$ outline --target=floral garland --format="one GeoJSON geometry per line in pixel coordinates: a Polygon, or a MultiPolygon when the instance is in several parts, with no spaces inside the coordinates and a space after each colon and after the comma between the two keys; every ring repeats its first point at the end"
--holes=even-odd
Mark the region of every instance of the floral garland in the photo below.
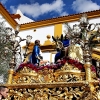
{"type": "MultiPolygon", "coordinates": [[[[41,70],[45,68],[52,69],[57,69],[61,68],[67,61],[67,63],[72,65],[78,68],[79,70],[84,71],[85,71],[84,66],[85,65],[81,63],[76,60],[71,59],[67,57],[65,58],[64,58],[55,64],[53,64],[42,66],[38,66],[38,67],[35,65],[31,63],[22,63],[18,68],[16,71],[16,72],[25,67],[31,68],[31,69],[36,71],[37,73],[39,69],[40,70],[41,70]]],[[[96,72],[96,70],[94,66],[92,64],[91,68],[91,72],[92,71],[96,72]]]]}

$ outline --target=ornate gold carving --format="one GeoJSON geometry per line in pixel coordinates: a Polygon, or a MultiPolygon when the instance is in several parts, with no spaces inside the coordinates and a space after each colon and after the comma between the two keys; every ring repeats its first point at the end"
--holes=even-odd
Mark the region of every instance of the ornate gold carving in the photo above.
{"type": "Polygon", "coordinates": [[[24,88],[20,89],[18,88],[13,90],[13,89],[10,90],[10,94],[8,100],[11,100],[11,96],[12,98],[13,96],[14,100],[100,100],[99,97],[100,99],[100,91],[95,92],[97,91],[96,90],[91,93],[89,89],[90,88],[85,86],[79,87],[81,86],[77,87],[73,86],[75,87],[68,87],[64,86],[66,87],[62,87],[46,88],[24,88]]]}
{"type": "Polygon", "coordinates": [[[68,55],[69,57],[82,63],[84,63],[83,60],[83,51],[81,47],[77,45],[70,45],[69,47],[69,51],[68,55]]]}
{"type": "Polygon", "coordinates": [[[8,78],[8,82],[6,83],[11,84],[13,77],[14,70],[12,69],[10,69],[8,75],[9,73],[8,78]]]}
{"type": "Polygon", "coordinates": [[[95,78],[93,76],[90,81],[86,81],[85,72],[81,72],[79,69],[74,66],[67,63],[65,63],[65,65],[58,69],[57,70],[45,68],[41,70],[35,71],[30,68],[27,67],[27,66],[19,70],[18,72],[14,73],[13,77],[12,84],[6,85],[10,88],[10,92],[8,100],[11,100],[11,96],[12,98],[13,96],[14,100],[74,100],[72,99],[81,100],[92,100],[91,98],[92,96],[93,100],[99,100],[98,98],[100,97],[99,94],[99,92],[96,92],[98,88],[97,86],[98,82],[95,75],[94,74],[95,78]],[[96,89],[94,88],[95,86],[96,84],[96,89]]]}
{"type": "Polygon", "coordinates": [[[85,80],[85,73],[80,71],[81,70],[77,70],[79,69],[75,67],[71,65],[70,66],[67,62],[63,67],[62,65],[62,68],[55,71],[53,70],[55,69],[51,69],[45,68],[44,69],[37,71],[39,72],[35,72],[35,71],[30,69],[30,68],[25,67],[21,70],[15,75],[12,83],[14,84],[23,83],[46,83],[61,82],[67,82],[80,81],[85,80]]]}
{"type": "MultiPolygon", "coordinates": [[[[41,70],[38,70],[38,72],[35,71],[30,69],[30,68],[25,67],[21,70],[15,74],[16,75],[12,77],[14,77],[12,82],[13,84],[28,83],[26,84],[31,83],[47,83],[62,82],[72,82],[81,81],[85,81],[85,72],[82,72],[77,68],[67,63],[65,65],[61,67],[62,68],[57,70],[45,68],[41,70]]],[[[92,76],[92,80],[96,80],[96,74],[95,72],[91,72],[92,76]]]]}

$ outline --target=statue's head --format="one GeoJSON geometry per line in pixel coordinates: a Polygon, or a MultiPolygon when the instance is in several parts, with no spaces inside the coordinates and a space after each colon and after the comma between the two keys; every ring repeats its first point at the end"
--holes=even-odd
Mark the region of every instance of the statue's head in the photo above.
{"type": "Polygon", "coordinates": [[[39,45],[40,47],[40,40],[35,40],[35,45],[39,45]]]}
{"type": "Polygon", "coordinates": [[[62,37],[56,37],[56,39],[53,35],[52,38],[55,43],[56,43],[56,47],[57,51],[61,51],[63,47],[63,42],[62,44],[63,39],[63,35],[60,36],[62,37]]]}

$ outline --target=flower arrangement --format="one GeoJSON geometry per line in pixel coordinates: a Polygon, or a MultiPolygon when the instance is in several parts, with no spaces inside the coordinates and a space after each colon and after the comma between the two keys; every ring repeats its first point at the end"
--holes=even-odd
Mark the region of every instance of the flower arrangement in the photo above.
{"type": "MultiPolygon", "coordinates": [[[[72,65],[78,68],[79,70],[84,71],[85,71],[84,66],[85,65],[81,63],[76,60],[71,59],[67,57],[66,57],[62,59],[58,62],[54,64],[51,63],[51,64],[39,66],[37,68],[37,66],[33,64],[28,62],[29,63],[24,63],[20,64],[20,65],[16,71],[18,71],[24,67],[26,67],[31,68],[31,69],[36,71],[37,73],[39,69],[40,70],[41,70],[45,68],[52,69],[57,69],[61,68],[67,61],[67,63],[72,65]]],[[[91,69],[91,71],[95,71],[96,73],[96,70],[94,66],[92,64],[91,69]]]]}

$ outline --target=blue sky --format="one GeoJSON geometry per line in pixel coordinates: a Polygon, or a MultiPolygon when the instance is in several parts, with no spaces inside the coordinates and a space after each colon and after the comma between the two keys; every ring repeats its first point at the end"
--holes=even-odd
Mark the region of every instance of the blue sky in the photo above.
{"type": "Polygon", "coordinates": [[[17,13],[15,12],[17,11],[15,10],[20,9],[23,14],[28,17],[34,20],[34,21],[38,21],[48,19],[57,17],[62,16],[68,15],[75,14],[83,12],[91,11],[100,9],[100,0],[0,0],[0,1],[4,6],[10,13],[11,14],[17,13]]]}

